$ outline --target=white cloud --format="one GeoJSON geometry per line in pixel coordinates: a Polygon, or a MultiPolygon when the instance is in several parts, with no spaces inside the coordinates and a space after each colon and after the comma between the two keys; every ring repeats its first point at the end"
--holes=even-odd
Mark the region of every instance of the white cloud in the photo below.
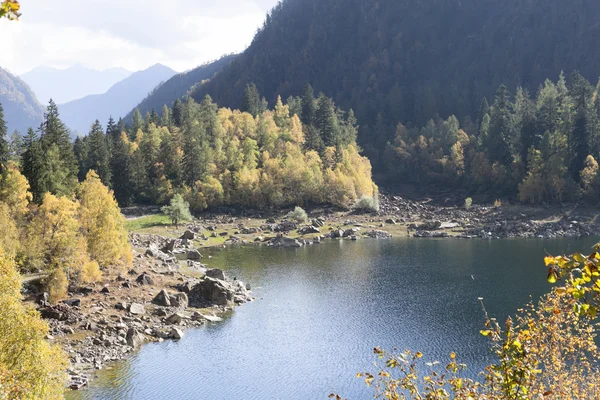
{"type": "Polygon", "coordinates": [[[44,0],[23,0],[22,5],[23,16],[19,22],[0,21],[0,38],[4,44],[0,66],[19,74],[27,71],[38,65],[65,67],[78,63],[95,69],[122,67],[132,70],[139,70],[159,62],[181,71],[189,69],[227,53],[242,51],[251,41],[257,29],[263,22],[266,11],[274,5],[278,0],[67,0],[59,2],[44,0]]]}

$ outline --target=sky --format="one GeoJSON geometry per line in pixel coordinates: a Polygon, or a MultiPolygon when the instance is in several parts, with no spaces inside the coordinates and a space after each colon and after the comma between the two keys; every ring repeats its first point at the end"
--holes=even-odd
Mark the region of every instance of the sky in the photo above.
{"type": "Polygon", "coordinates": [[[251,42],[254,35],[265,19],[266,12],[276,4],[276,0],[35,0],[20,0],[22,16],[17,23],[3,19],[0,23],[0,38],[2,42],[2,52],[0,56],[0,66],[16,74],[22,74],[38,66],[44,65],[63,69],[76,64],[98,70],[114,67],[122,67],[131,71],[141,70],[157,63],[161,63],[181,72],[218,58],[224,54],[243,51],[251,42]]]}

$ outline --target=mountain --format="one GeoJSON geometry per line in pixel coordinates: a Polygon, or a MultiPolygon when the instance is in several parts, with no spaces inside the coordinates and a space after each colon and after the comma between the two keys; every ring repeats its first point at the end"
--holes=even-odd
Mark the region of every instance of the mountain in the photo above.
{"type": "Polygon", "coordinates": [[[5,119],[8,127],[8,132],[12,133],[15,129],[24,135],[29,127],[36,128],[41,123],[44,111],[44,107],[39,103],[35,95],[24,81],[4,69],[0,68],[0,102],[3,106],[5,119]]]}
{"type": "Polygon", "coordinates": [[[62,119],[71,130],[80,134],[87,134],[91,126],[96,119],[106,122],[110,116],[116,119],[124,116],[145,96],[161,83],[174,76],[177,72],[159,63],[147,69],[137,72],[112,86],[106,93],[91,95],[59,106],[62,119]]]}
{"type": "Polygon", "coordinates": [[[43,103],[47,103],[51,97],[58,104],[64,103],[84,97],[91,94],[100,94],[105,92],[113,85],[131,75],[131,72],[121,68],[113,68],[102,71],[93,70],[79,65],[75,65],[71,67],[63,70],[44,66],[36,67],[31,71],[21,75],[22,79],[29,84],[38,97],[43,103]]]}
{"type": "MultiPolygon", "coordinates": [[[[218,60],[198,67],[194,69],[174,76],[163,84],[158,87],[143,100],[136,108],[144,115],[154,109],[159,113],[165,104],[171,106],[176,99],[181,98],[187,94],[195,85],[200,84],[204,81],[212,78],[218,72],[228,65],[237,56],[233,55],[227,55],[218,60]]],[[[133,109],[125,119],[130,120],[133,113],[133,109]]]]}
{"type": "Polygon", "coordinates": [[[600,33],[600,2],[585,0],[503,0],[285,0],[273,9],[249,47],[213,79],[195,90],[193,96],[197,101],[207,93],[222,106],[241,107],[246,85],[253,82],[272,105],[277,96],[300,95],[305,84],[310,82],[317,93],[321,91],[332,98],[343,109],[353,108],[361,125],[359,140],[364,147],[374,146],[380,149],[393,137],[395,123],[400,121],[421,126],[429,119],[454,114],[462,119],[468,115],[474,120],[483,97],[491,98],[500,84],[506,84],[513,92],[519,84],[534,93],[547,78],[556,80],[562,69],[568,74],[576,68],[588,79],[596,81],[600,72],[600,56],[596,41],[600,33]]]}

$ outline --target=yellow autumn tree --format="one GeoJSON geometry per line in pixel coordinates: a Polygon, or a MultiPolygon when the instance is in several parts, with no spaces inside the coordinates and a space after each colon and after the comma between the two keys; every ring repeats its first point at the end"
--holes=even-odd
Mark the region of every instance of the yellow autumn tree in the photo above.
{"type": "Polygon", "coordinates": [[[2,313],[0,320],[0,399],[39,400],[55,400],[62,399],[66,380],[67,357],[59,347],[48,343],[44,338],[48,333],[48,327],[40,318],[36,311],[23,305],[20,292],[21,285],[20,276],[13,260],[5,255],[2,249],[0,249],[0,309],[2,313]]]}
{"type": "Polygon", "coordinates": [[[7,256],[11,257],[15,257],[20,246],[19,239],[19,232],[16,224],[12,216],[10,208],[6,203],[0,202],[0,244],[4,249],[7,256]]]}
{"type": "Polygon", "coordinates": [[[87,248],[91,259],[97,261],[102,268],[113,266],[130,266],[132,262],[132,255],[125,226],[125,219],[121,213],[113,194],[101,181],[97,174],[93,171],[89,171],[85,181],[81,183],[79,190],[79,198],[81,225],[87,241],[87,248]]]}
{"type": "Polygon", "coordinates": [[[27,212],[29,203],[32,201],[32,195],[29,190],[30,186],[26,178],[21,173],[18,168],[14,163],[10,163],[0,177],[0,201],[6,203],[15,217],[19,217],[27,212]]]}

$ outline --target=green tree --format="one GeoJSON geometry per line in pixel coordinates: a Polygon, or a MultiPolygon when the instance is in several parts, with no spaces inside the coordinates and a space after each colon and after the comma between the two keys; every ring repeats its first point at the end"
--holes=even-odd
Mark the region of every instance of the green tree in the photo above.
{"type": "Polygon", "coordinates": [[[317,108],[315,114],[315,125],[319,131],[325,146],[337,146],[339,139],[339,126],[334,106],[332,100],[321,94],[317,102],[317,108]]]}
{"type": "Polygon", "coordinates": [[[42,166],[43,157],[41,145],[39,138],[33,129],[29,128],[27,134],[24,139],[24,150],[21,161],[21,166],[23,174],[29,182],[34,200],[39,203],[43,194],[42,191],[40,179],[40,174],[42,166]]]}
{"type": "Polygon", "coordinates": [[[2,173],[3,169],[6,168],[7,163],[10,157],[9,144],[7,140],[7,126],[4,119],[4,112],[1,102],[0,105],[0,173],[2,173]]]}
{"type": "Polygon", "coordinates": [[[170,218],[173,224],[177,226],[180,222],[192,220],[192,216],[190,212],[190,206],[188,202],[184,201],[183,197],[179,194],[176,194],[171,200],[169,206],[164,206],[161,211],[170,218]]]}
{"type": "Polygon", "coordinates": [[[132,121],[129,132],[129,136],[132,140],[133,139],[135,138],[139,130],[145,129],[144,128],[145,122],[139,110],[139,109],[136,108],[133,115],[132,120],[132,121]]]}
{"type": "Polygon", "coordinates": [[[100,122],[96,120],[92,127],[87,139],[88,143],[88,159],[86,175],[88,170],[94,170],[105,185],[110,186],[112,181],[112,172],[110,166],[110,156],[108,143],[109,143],[102,129],[100,122]]]}
{"type": "Polygon", "coordinates": [[[316,110],[314,91],[310,84],[306,84],[303,89],[301,99],[301,107],[302,111],[301,116],[301,120],[304,124],[309,126],[315,124],[316,110]]]}
{"type": "Polygon", "coordinates": [[[252,83],[247,85],[244,94],[244,100],[243,105],[241,111],[247,112],[255,118],[261,111],[261,102],[260,93],[258,89],[254,83],[252,83]]]}

